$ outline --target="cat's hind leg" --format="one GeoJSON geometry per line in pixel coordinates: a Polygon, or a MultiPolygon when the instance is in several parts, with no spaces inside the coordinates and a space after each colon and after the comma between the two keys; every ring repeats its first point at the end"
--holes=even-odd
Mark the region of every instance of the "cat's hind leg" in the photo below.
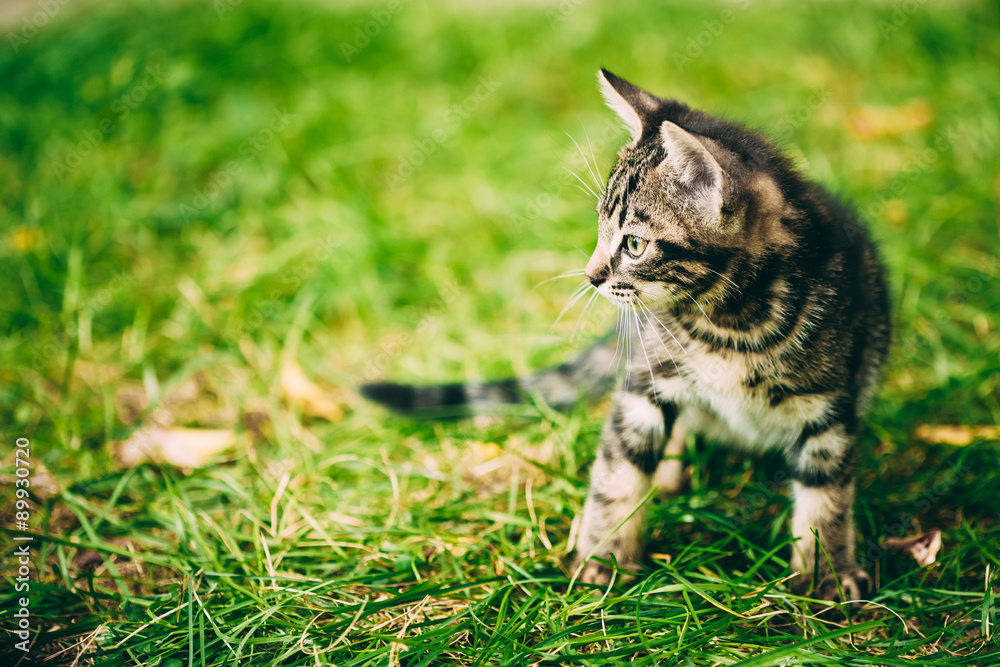
{"type": "Polygon", "coordinates": [[[843,596],[845,600],[863,599],[872,589],[872,578],[855,563],[855,529],[853,515],[854,488],[853,465],[855,450],[855,437],[844,424],[834,422],[808,426],[788,456],[793,476],[794,509],[792,525],[794,537],[800,538],[793,548],[792,568],[799,573],[795,586],[798,591],[805,591],[815,576],[817,584],[814,594],[817,598],[833,600],[843,596]],[[817,538],[823,549],[817,551],[817,538]]]}

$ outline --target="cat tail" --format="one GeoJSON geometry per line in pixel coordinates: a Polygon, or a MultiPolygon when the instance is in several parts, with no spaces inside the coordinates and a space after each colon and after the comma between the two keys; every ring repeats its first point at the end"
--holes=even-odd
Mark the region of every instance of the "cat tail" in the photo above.
{"type": "Polygon", "coordinates": [[[410,413],[474,412],[491,406],[525,403],[535,396],[540,398],[551,407],[563,410],[572,406],[582,398],[590,402],[598,399],[611,391],[616,381],[615,348],[611,343],[611,337],[607,336],[567,362],[523,378],[512,378],[496,381],[417,386],[385,382],[365,384],[360,387],[363,397],[399,412],[410,413]]]}

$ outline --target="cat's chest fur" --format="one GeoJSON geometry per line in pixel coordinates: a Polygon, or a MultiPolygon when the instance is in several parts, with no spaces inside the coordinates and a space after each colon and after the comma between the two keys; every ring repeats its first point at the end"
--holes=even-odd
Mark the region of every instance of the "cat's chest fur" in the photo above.
{"type": "Polygon", "coordinates": [[[688,427],[711,437],[751,449],[785,448],[793,444],[806,423],[822,420],[829,410],[828,398],[822,394],[782,395],[777,388],[782,387],[782,361],[771,354],[737,352],[731,350],[719,351],[697,341],[684,341],[684,351],[674,355],[677,365],[670,362],[662,367],[678,374],[657,381],[657,388],[682,408],[682,419],[688,427]]]}

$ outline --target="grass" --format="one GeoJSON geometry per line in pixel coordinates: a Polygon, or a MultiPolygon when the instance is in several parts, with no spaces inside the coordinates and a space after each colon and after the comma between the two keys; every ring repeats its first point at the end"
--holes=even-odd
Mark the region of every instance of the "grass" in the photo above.
{"type": "MultiPolygon", "coordinates": [[[[58,664],[111,665],[651,664],[678,665],[994,665],[1000,663],[996,628],[1000,448],[982,437],[962,446],[922,443],[911,434],[922,424],[990,425],[1000,422],[1000,262],[998,240],[1000,105],[1000,10],[997,3],[784,3],[655,7],[635,2],[355,5],[248,2],[128,3],[115,8],[67,4],[24,43],[0,47],[0,382],[6,458],[17,437],[30,437],[34,479],[46,467],[60,490],[40,496],[32,511],[31,655],[58,664]],[[863,438],[856,516],[879,586],[872,603],[824,609],[787,593],[789,501],[779,486],[781,462],[689,443],[690,489],[650,512],[651,553],[641,577],[597,591],[571,581],[563,565],[602,418],[601,408],[555,414],[541,406],[502,416],[435,424],[395,418],[356,398],[357,382],[378,377],[421,382],[506,376],[560,361],[611,322],[599,307],[574,338],[578,309],[549,331],[573,285],[544,279],[580,267],[597,229],[592,203],[563,167],[588,175],[568,132],[607,172],[623,134],[595,91],[595,71],[602,65],[656,91],[770,130],[813,177],[852,200],[869,220],[890,268],[897,337],[884,385],[863,438]],[[150,463],[122,465],[112,446],[150,423],[236,430],[237,446],[194,470],[150,463]],[[944,548],[930,568],[878,547],[883,537],[941,528],[944,548]],[[282,370],[293,362],[337,404],[321,408],[292,396],[282,370]]],[[[2,591],[5,664],[13,664],[16,593],[2,591]]],[[[13,525],[13,461],[4,458],[4,529],[13,525]]],[[[14,584],[10,546],[4,574],[14,584]]]]}

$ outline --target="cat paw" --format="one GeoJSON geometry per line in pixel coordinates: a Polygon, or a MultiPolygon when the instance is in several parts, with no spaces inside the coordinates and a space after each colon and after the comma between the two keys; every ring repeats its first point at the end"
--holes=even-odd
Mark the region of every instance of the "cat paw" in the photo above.
{"type": "Polygon", "coordinates": [[[859,568],[855,568],[832,574],[828,574],[820,581],[814,596],[821,600],[839,601],[842,589],[844,598],[843,602],[864,599],[874,588],[872,579],[865,571],[859,568]]]}
{"type": "Polygon", "coordinates": [[[579,576],[579,581],[586,584],[592,584],[598,586],[605,587],[609,585],[612,579],[613,571],[611,568],[595,560],[590,560],[584,566],[579,576]]]}
{"type": "Polygon", "coordinates": [[[582,583],[605,587],[609,585],[613,579],[619,581],[632,579],[640,571],[641,567],[631,559],[626,558],[616,563],[617,567],[613,568],[596,559],[588,560],[581,570],[579,558],[573,562],[572,572],[580,571],[577,580],[582,583]]]}

